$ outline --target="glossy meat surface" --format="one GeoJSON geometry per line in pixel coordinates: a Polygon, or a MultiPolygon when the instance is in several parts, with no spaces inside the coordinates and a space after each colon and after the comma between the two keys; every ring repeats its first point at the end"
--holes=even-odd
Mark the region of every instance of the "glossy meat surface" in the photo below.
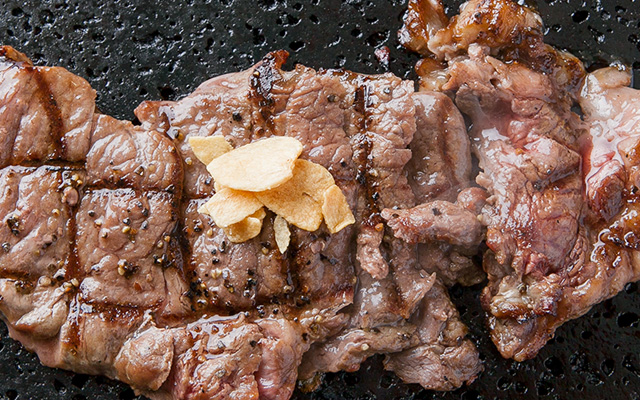
{"type": "MultiPolygon", "coordinates": [[[[422,89],[438,89],[450,94],[462,112],[471,118],[470,138],[481,169],[476,180],[490,195],[480,213],[480,220],[487,230],[483,266],[490,280],[481,297],[488,316],[492,339],[504,357],[522,360],[535,356],[561,323],[586,313],[592,305],[616,294],[627,283],[639,279],[635,219],[638,160],[636,154],[637,141],[638,91],[628,88],[629,76],[613,69],[603,69],[587,75],[576,58],[544,44],[539,17],[532,11],[508,0],[469,1],[461,9],[460,14],[447,21],[428,21],[433,25],[419,31],[412,28],[412,21],[430,18],[419,14],[439,7],[428,2],[411,2],[400,39],[409,34],[417,36],[405,41],[406,47],[445,61],[439,64],[427,58],[418,65],[422,89]],[[584,121],[571,109],[579,104],[584,114],[584,121]]],[[[423,234],[431,233],[434,225],[429,223],[423,234]]]]}
{"type": "MultiPolygon", "coordinates": [[[[377,353],[395,353],[425,345],[438,347],[411,357],[424,368],[421,380],[406,378],[438,390],[450,390],[476,378],[481,366],[479,357],[435,273],[424,271],[418,260],[418,248],[395,237],[379,215],[383,208],[416,206],[416,198],[405,169],[412,156],[411,143],[438,115],[417,106],[412,85],[390,74],[369,77],[341,70],[317,71],[299,65],[292,71],[281,70],[286,52],[271,53],[250,70],[211,79],[179,102],[145,102],[136,111],[141,127],[95,112],[94,93],[84,81],[59,68],[34,67],[24,55],[4,47],[1,74],[4,107],[2,133],[4,154],[8,154],[0,174],[3,183],[0,270],[0,309],[12,336],[37,353],[44,364],[84,373],[101,374],[128,383],[139,393],[155,399],[253,398],[286,399],[293,393],[299,373],[311,389],[326,371],[355,370],[365,358],[377,353]],[[197,213],[198,207],[214,193],[213,181],[187,145],[189,136],[223,135],[236,147],[273,134],[293,136],[304,144],[302,157],[323,165],[332,173],[357,218],[357,224],[331,236],[324,226],[314,233],[292,228],[292,245],[281,255],[274,243],[273,213],[269,212],[259,237],[243,243],[231,243],[208,216],[197,213]],[[441,321],[440,332],[455,339],[439,341],[418,333],[433,318],[441,321]],[[314,356],[327,349],[341,360],[314,356]],[[449,382],[441,378],[453,372],[458,378],[449,382]],[[449,310],[432,317],[426,310],[449,310]]],[[[447,107],[453,129],[460,129],[459,115],[447,107]]],[[[449,179],[462,179],[469,167],[463,164],[449,179]]],[[[432,167],[413,161],[413,171],[427,172],[432,167]]]]}

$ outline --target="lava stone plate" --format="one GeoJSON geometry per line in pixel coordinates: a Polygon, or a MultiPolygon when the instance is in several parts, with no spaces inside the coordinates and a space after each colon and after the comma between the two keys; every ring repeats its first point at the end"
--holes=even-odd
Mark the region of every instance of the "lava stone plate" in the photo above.
{"type": "MultiPolygon", "coordinates": [[[[142,100],[179,99],[210,77],[247,68],[271,50],[284,49],[291,53],[289,67],[298,62],[316,68],[342,67],[364,73],[380,73],[389,70],[404,78],[414,78],[413,67],[418,58],[399,47],[396,36],[406,5],[406,0],[130,0],[16,1],[0,0],[0,44],[10,45],[27,54],[36,64],[61,66],[87,79],[98,92],[97,105],[102,112],[123,119],[133,119],[133,110],[142,100]],[[392,53],[388,67],[375,59],[374,50],[387,45],[392,53]]],[[[294,393],[295,399],[596,399],[640,399],[640,294],[634,282],[616,297],[597,306],[580,319],[566,323],[534,360],[520,363],[502,359],[488,338],[478,298],[481,287],[451,288],[451,294],[479,347],[486,369],[473,384],[450,393],[437,393],[422,390],[419,386],[402,384],[393,374],[382,370],[379,356],[367,361],[356,374],[328,374],[320,390],[310,394],[294,393]]],[[[635,87],[640,87],[640,1],[631,0],[533,0],[531,5],[539,10],[546,24],[548,42],[578,55],[592,68],[620,60],[634,68],[635,87]]],[[[0,396],[6,399],[135,399],[135,394],[127,386],[103,377],[93,377],[42,367],[34,355],[9,338],[5,326],[0,323],[0,396]]],[[[460,0],[448,0],[449,14],[457,10],[460,0]]]]}

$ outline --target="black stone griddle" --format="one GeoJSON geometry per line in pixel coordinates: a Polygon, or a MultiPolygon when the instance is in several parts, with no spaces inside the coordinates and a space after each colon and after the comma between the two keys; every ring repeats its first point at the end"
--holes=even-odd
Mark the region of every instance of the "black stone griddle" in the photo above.
{"type": "MultiPolygon", "coordinates": [[[[399,48],[396,36],[406,4],[406,0],[128,0],[102,1],[80,0],[10,1],[0,0],[0,43],[11,45],[30,56],[36,64],[62,66],[87,79],[98,92],[98,106],[102,112],[124,119],[134,119],[132,111],[142,100],[177,99],[187,94],[209,77],[248,68],[270,50],[285,49],[291,53],[289,65],[299,62],[315,68],[343,67],[365,73],[379,73],[388,70],[374,57],[374,49],[387,45],[391,51],[390,70],[402,77],[414,78],[413,67],[418,58],[399,48]]],[[[620,295],[595,307],[585,316],[562,326],[536,359],[522,363],[502,359],[489,340],[484,327],[484,315],[478,303],[479,286],[472,288],[453,287],[451,294],[480,349],[485,365],[485,372],[470,386],[445,394],[425,391],[415,385],[403,385],[393,374],[382,371],[379,357],[372,358],[355,374],[328,374],[320,391],[310,394],[295,393],[296,399],[640,399],[640,295],[637,284],[629,284],[620,295]]],[[[630,0],[532,0],[546,22],[548,42],[573,52],[595,68],[619,60],[634,67],[635,87],[640,87],[640,1],[630,0]]],[[[137,398],[127,386],[102,377],[93,377],[42,367],[37,358],[8,337],[4,324],[0,324],[0,396],[5,399],[88,399],[105,400],[137,398]]],[[[449,0],[450,13],[456,11],[460,0],[449,0]]]]}

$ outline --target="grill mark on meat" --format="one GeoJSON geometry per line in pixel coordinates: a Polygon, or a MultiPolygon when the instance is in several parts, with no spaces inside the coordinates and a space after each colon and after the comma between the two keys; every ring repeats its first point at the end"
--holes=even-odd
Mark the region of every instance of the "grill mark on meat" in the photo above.
{"type": "MultiPolygon", "coordinates": [[[[179,218],[175,228],[177,232],[184,233],[178,235],[177,244],[184,260],[192,260],[192,249],[188,241],[188,233],[186,232],[187,228],[184,223],[186,219],[181,206],[179,213],[179,218]]],[[[197,310],[196,305],[196,294],[192,289],[191,283],[195,281],[196,277],[195,266],[190,262],[180,262],[180,271],[186,282],[189,283],[189,291],[186,296],[191,300],[191,311],[195,312],[197,310]]]]}
{"type": "Polygon", "coordinates": [[[39,68],[37,68],[30,66],[23,67],[30,72],[37,86],[36,94],[38,98],[49,118],[51,133],[53,137],[54,148],[50,150],[50,158],[59,158],[66,153],[66,143],[64,139],[63,124],[61,112],[49,87],[45,81],[39,68]]]}
{"type": "Polygon", "coordinates": [[[75,162],[63,160],[48,160],[44,161],[36,160],[24,160],[20,162],[11,165],[25,167],[29,168],[33,166],[33,168],[42,166],[49,167],[56,167],[69,170],[75,170],[79,171],[84,170],[85,164],[84,162],[75,162]]]}
{"type": "Polygon", "coordinates": [[[356,167],[356,181],[359,185],[360,198],[364,198],[364,207],[360,210],[359,221],[360,228],[358,234],[358,253],[376,252],[365,257],[371,258],[376,265],[371,267],[362,267],[378,278],[384,278],[388,273],[389,268],[381,253],[382,233],[377,225],[382,221],[379,214],[380,210],[377,200],[378,196],[373,188],[376,184],[373,178],[369,173],[373,167],[371,154],[373,145],[372,140],[368,131],[369,125],[368,107],[370,106],[369,82],[370,78],[356,75],[345,71],[344,76],[348,82],[355,86],[353,109],[355,113],[355,124],[358,128],[355,136],[351,138],[353,145],[353,156],[356,167]]]}
{"type": "MultiPolygon", "coordinates": [[[[301,284],[298,270],[299,271],[306,266],[304,260],[298,254],[298,250],[302,244],[298,242],[298,236],[293,232],[291,233],[288,254],[287,256],[280,255],[280,258],[283,262],[283,266],[284,272],[287,278],[287,284],[292,288],[289,292],[285,291],[285,297],[291,304],[298,305],[300,296],[298,292],[301,288],[301,284]]],[[[275,244],[275,234],[273,240],[274,238],[273,244],[275,244]]],[[[275,251],[272,253],[280,253],[275,251]]]]}
{"type": "MultiPolygon", "coordinates": [[[[77,230],[76,221],[76,217],[79,201],[75,205],[71,206],[68,202],[64,202],[67,213],[69,217],[67,221],[67,229],[69,233],[69,251],[67,259],[65,263],[65,279],[69,281],[74,278],[79,278],[80,272],[80,268],[78,258],[78,252],[76,240],[77,230]]],[[[60,187],[64,186],[64,181],[63,174],[61,174],[60,187]]]]}
{"type": "Polygon", "coordinates": [[[362,78],[358,77],[356,81],[360,81],[355,93],[354,106],[355,111],[360,115],[357,121],[359,129],[359,133],[355,139],[356,147],[354,154],[357,167],[357,171],[356,180],[365,192],[366,206],[361,216],[364,225],[368,227],[373,227],[382,221],[379,214],[380,210],[379,204],[376,200],[377,196],[375,192],[374,183],[368,172],[373,168],[371,155],[372,147],[371,139],[367,131],[368,127],[368,121],[367,108],[371,106],[369,95],[369,88],[366,84],[369,78],[367,77],[362,78]]]}
{"type": "Polygon", "coordinates": [[[282,51],[270,52],[255,69],[250,78],[250,84],[251,90],[249,94],[250,99],[256,101],[261,115],[269,130],[273,132],[274,129],[272,117],[274,112],[275,102],[271,92],[277,82],[282,78],[278,71],[279,67],[285,63],[288,57],[288,52],[282,51]]]}
{"type": "Polygon", "coordinates": [[[134,320],[140,318],[146,308],[141,307],[94,303],[87,303],[83,302],[80,294],[77,294],[70,303],[70,310],[68,320],[70,322],[66,334],[62,340],[62,343],[70,347],[70,352],[72,356],[76,356],[82,344],[82,340],[80,328],[86,319],[86,316],[94,314],[100,314],[103,320],[108,321],[134,320]]]}
{"type": "Polygon", "coordinates": [[[73,356],[77,354],[77,350],[80,345],[80,327],[81,319],[83,314],[79,311],[81,306],[78,300],[79,296],[80,295],[76,295],[70,303],[69,315],[67,319],[69,322],[68,333],[65,338],[61,341],[70,347],[70,352],[73,356]]]}

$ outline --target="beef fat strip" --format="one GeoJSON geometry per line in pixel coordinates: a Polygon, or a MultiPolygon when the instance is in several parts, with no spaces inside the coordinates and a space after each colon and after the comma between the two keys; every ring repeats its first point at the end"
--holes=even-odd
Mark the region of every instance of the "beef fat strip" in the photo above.
{"type": "MultiPolygon", "coordinates": [[[[447,20],[440,2],[411,0],[400,37],[405,46],[426,56],[417,66],[422,90],[441,90],[451,93],[460,109],[472,118],[471,140],[482,171],[475,180],[490,193],[481,213],[481,222],[487,227],[484,267],[490,281],[482,295],[483,306],[488,312],[492,339],[503,356],[521,360],[533,357],[562,323],[585,313],[593,305],[616,294],[629,282],[640,279],[637,217],[639,113],[638,107],[639,91],[628,88],[629,74],[608,68],[587,76],[578,60],[543,43],[542,23],[538,15],[529,9],[506,0],[473,0],[462,6],[460,15],[447,20]],[[585,115],[585,121],[570,110],[578,99],[585,115]]],[[[396,223],[409,241],[437,233],[438,221],[423,208],[419,235],[406,228],[409,216],[399,213],[396,223]]]]}
{"type": "Polygon", "coordinates": [[[38,355],[44,365],[119,379],[151,399],[288,399],[300,375],[311,389],[324,371],[357,369],[360,362],[373,353],[389,353],[385,365],[407,381],[446,391],[474,379],[480,369],[478,354],[447,295],[435,275],[419,268],[416,247],[392,236],[379,214],[383,208],[411,208],[417,201],[405,171],[417,121],[412,85],[391,75],[365,76],[343,71],[316,71],[300,66],[288,73],[280,69],[287,53],[273,52],[250,70],[214,78],[179,102],[147,102],[135,111],[143,126],[136,126],[96,112],[95,93],[84,80],[60,68],[34,67],[26,56],[8,47],[0,48],[0,70],[2,109],[0,170],[2,211],[0,269],[0,310],[12,336],[38,355]],[[358,222],[332,235],[324,226],[314,233],[292,227],[290,246],[282,255],[276,245],[272,212],[268,212],[258,237],[242,243],[232,243],[210,217],[196,211],[215,192],[212,179],[190,150],[187,137],[222,135],[235,147],[273,135],[293,136],[304,145],[302,157],[329,169],[358,222]]]}

